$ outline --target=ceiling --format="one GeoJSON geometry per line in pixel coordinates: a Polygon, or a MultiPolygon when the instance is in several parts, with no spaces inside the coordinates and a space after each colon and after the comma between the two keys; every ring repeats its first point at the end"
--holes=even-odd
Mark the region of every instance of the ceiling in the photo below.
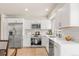
{"type": "Polygon", "coordinates": [[[25,16],[25,17],[29,16],[30,18],[30,16],[37,17],[47,16],[51,11],[52,10],[55,8],[56,4],[54,3],[0,3],[0,13],[3,13],[10,16],[16,15],[21,16],[25,16]],[[25,11],[25,8],[28,8],[28,11],[25,11]],[[48,11],[45,11],[45,9],[48,9],[48,11]]]}

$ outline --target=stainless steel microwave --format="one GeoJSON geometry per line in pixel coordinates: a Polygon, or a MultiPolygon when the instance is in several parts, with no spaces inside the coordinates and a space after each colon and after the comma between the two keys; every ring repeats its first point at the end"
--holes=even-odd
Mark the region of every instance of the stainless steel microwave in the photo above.
{"type": "Polygon", "coordinates": [[[32,24],[31,28],[32,26],[32,29],[41,29],[41,24],[32,24]]]}

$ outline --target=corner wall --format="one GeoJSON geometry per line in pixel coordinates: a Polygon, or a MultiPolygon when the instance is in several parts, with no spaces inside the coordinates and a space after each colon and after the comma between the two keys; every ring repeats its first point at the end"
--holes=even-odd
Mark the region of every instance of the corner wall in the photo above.
{"type": "Polygon", "coordinates": [[[5,15],[3,13],[1,16],[1,40],[8,40],[8,23],[6,19],[5,20],[5,15]]]}

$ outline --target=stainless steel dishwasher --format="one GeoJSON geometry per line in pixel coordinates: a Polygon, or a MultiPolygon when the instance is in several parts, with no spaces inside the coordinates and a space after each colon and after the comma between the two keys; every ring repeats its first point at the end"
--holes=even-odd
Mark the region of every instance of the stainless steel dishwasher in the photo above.
{"type": "Polygon", "coordinates": [[[52,56],[54,56],[54,40],[53,42],[50,38],[49,40],[49,54],[47,55],[52,56]]]}

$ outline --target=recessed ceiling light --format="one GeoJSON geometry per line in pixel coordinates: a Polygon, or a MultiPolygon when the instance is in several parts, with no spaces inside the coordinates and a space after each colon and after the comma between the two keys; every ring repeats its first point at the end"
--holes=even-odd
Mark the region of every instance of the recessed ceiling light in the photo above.
{"type": "Polygon", "coordinates": [[[28,8],[25,8],[25,11],[28,11],[28,8]]]}
{"type": "Polygon", "coordinates": [[[49,11],[49,9],[45,9],[45,11],[49,11]]]}

